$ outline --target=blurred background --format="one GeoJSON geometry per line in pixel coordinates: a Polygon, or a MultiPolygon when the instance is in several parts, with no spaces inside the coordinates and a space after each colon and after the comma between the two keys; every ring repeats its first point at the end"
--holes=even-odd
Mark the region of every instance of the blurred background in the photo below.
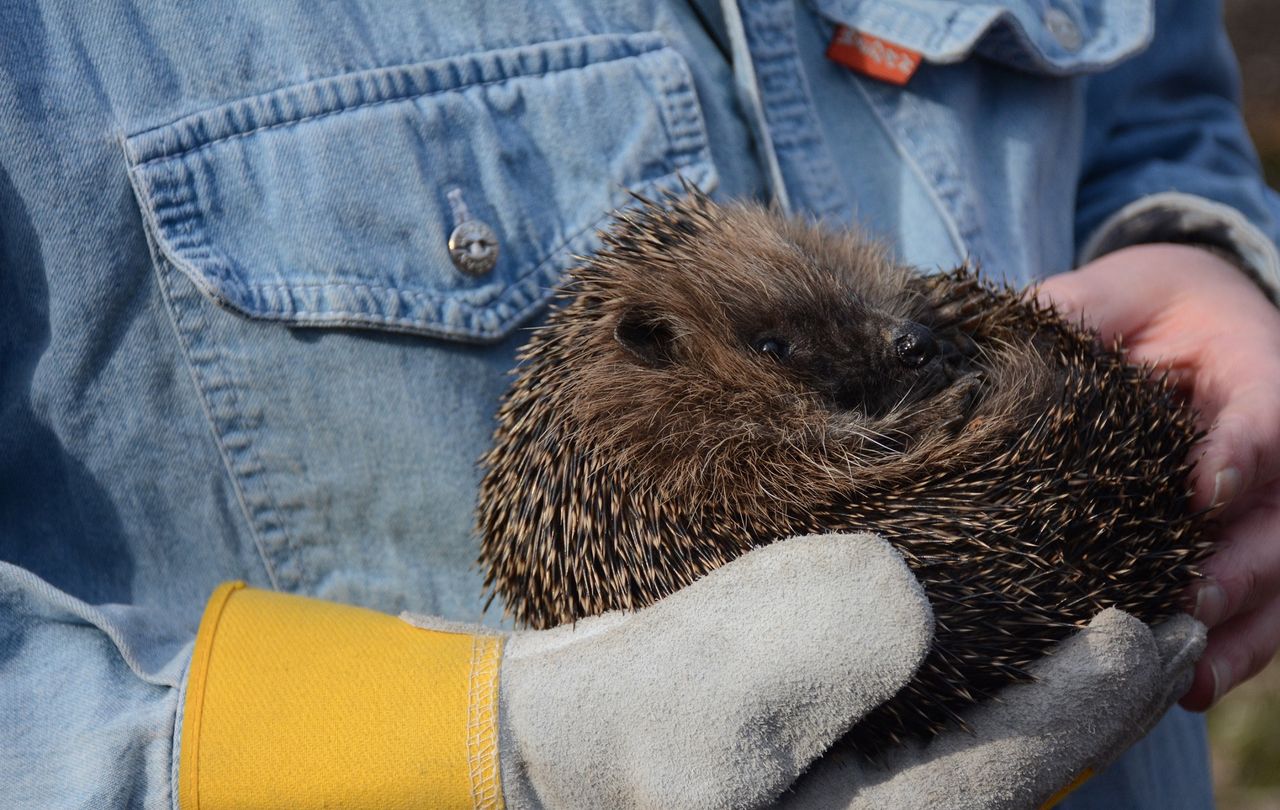
{"type": "MultiPolygon", "coordinates": [[[[1260,675],[1228,695],[1209,714],[1209,720],[1218,806],[1226,810],[1280,810],[1280,664],[1274,663],[1260,675]]],[[[1246,118],[1272,188],[1280,188],[1280,0],[1225,0],[1227,26],[1239,58],[1243,75],[1246,118]]]]}
{"type": "Polygon", "coordinates": [[[1246,119],[1260,153],[1272,187],[1280,189],[1280,43],[1280,3],[1275,0],[1226,0],[1226,19],[1228,30],[1240,60],[1244,82],[1246,119]]]}

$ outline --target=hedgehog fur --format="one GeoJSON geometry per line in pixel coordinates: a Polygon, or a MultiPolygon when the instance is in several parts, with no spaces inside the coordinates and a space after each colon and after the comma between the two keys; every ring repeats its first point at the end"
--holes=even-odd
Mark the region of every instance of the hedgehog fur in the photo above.
{"type": "Polygon", "coordinates": [[[835,233],[749,205],[720,206],[692,191],[618,213],[600,251],[571,272],[559,305],[523,349],[515,380],[500,408],[493,446],[484,458],[478,517],[487,582],[518,622],[540,629],[608,611],[642,608],[755,547],[807,533],[874,531],[898,548],[927,592],[937,618],[934,645],[912,682],[857,727],[852,743],[868,753],[906,738],[926,738],[959,719],[959,711],[1026,677],[1027,666],[1105,607],[1116,606],[1150,623],[1173,614],[1204,550],[1205,515],[1189,510],[1188,455],[1199,438],[1193,413],[1166,380],[1126,362],[1123,353],[1021,293],[986,283],[966,268],[928,277],[893,262],[884,250],[856,233],[835,233]]]}

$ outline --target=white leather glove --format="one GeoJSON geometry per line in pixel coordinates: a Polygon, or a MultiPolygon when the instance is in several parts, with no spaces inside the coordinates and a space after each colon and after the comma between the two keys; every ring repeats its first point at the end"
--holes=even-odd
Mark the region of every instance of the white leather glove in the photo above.
{"type": "MultiPolygon", "coordinates": [[[[749,553],[642,611],[604,615],[552,630],[513,633],[505,642],[499,679],[499,748],[502,793],[508,808],[731,808],[759,806],[776,798],[859,718],[895,693],[910,679],[929,648],[934,620],[927,599],[898,553],[876,536],[863,534],[792,538],[749,553]]],[[[477,631],[407,614],[406,621],[430,629],[477,631]]]]}

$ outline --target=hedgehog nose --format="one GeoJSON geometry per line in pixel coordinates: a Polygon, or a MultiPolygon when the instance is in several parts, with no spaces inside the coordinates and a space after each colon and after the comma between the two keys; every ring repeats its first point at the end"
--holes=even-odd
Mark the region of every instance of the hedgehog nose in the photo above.
{"type": "Polygon", "coordinates": [[[939,355],[939,345],[930,329],[920,324],[913,322],[906,322],[895,330],[893,344],[898,359],[905,367],[913,369],[923,366],[939,355]]]}

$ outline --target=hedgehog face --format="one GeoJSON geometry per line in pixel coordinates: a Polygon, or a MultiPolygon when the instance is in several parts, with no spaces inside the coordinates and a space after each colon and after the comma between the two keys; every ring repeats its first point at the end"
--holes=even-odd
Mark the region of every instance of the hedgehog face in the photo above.
{"type": "Polygon", "coordinates": [[[961,378],[966,361],[952,339],[921,322],[929,317],[910,283],[918,278],[887,261],[885,257],[862,241],[841,255],[809,251],[802,240],[777,231],[779,220],[771,220],[769,230],[753,229],[750,241],[734,238],[732,228],[700,236],[695,245],[717,261],[697,273],[688,272],[696,257],[680,262],[678,240],[671,248],[679,263],[672,267],[645,256],[644,278],[633,278],[634,268],[598,280],[609,293],[601,322],[614,324],[612,334],[620,349],[617,360],[672,377],[699,376],[736,395],[742,390],[792,392],[804,399],[814,398],[831,411],[865,419],[880,419],[907,412],[961,378]]]}
{"type": "Polygon", "coordinates": [[[743,347],[758,357],[762,363],[817,393],[830,408],[855,412],[869,418],[880,418],[911,407],[944,389],[958,378],[962,358],[951,342],[938,338],[930,328],[918,322],[878,312],[856,301],[849,301],[837,321],[825,323],[800,316],[764,327],[745,323],[741,331],[743,347]]]}
{"type": "Polygon", "coordinates": [[[643,474],[646,488],[673,492],[769,492],[777,508],[785,508],[784,481],[803,478],[808,498],[821,477],[834,492],[843,490],[854,468],[897,477],[964,430],[977,443],[993,425],[989,357],[979,357],[955,317],[941,313],[931,282],[891,260],[880,246],[853,233],[837,237],[753,207],[717,208],[701,197],[662,208],[654,206],[620,214],[602,249],[572,272],[572,301],[556,312],[526,349],[529,395],[556,402],[543,416],[591,448],[592,457],[643,474]],[[972,431],[975,419],[987,427],[972,431]]]}

